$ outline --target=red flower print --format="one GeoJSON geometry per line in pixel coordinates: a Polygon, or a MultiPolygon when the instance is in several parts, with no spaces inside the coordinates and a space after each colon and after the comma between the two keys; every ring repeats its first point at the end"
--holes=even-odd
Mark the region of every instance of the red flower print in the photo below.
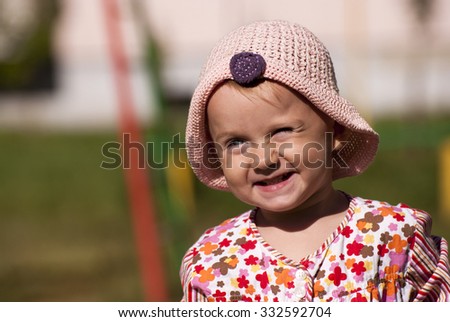
{"type": "Polygon", "coordinates": [[[405,218],[404,220],[404,214],[402,214],[396,213],[394,217],[398,222],[404,222],[405,218]]]}
{"type": "Polygon", "coordinates": [[[410,245],[410,248],[413,249],[415,244],[415,237],[414,235],[409,237],[408,237],[407,241],[410,245]]]}
{"type": "Polygon", "coordinates": [[[347,226],[342,230],[341,234],[347,238],[349,238],[351,233],[354,231],[348,226],[347,226]]]}
{"type": "Polygon", "coordinates": [[[351,299],[351,302],[367,302],[366,296],[365,298],[362,294],[361,296],[361,293],[357,293],[355,297],[351,299]]]}
{"type": "Polygon", "coordinates": [[[385,254],[389,252],[389,250],[387,248],[386,244],[380,244],[382,245],[377,245],[378,251],[379,252],[377,252],[379,256],[384,256],[385,254]]]}
{"type": "Polygon", "coordinates": [[[214,292],[213,296],[216,300],[218,302],[226,302],[226,297],[225,299],[226,293],[227,292],[221,292],[221,291],[217,289],[215,293],[214,292]]]}
{"type": "Polygon", "coordinates": [[[357,263],[354,263],[352,268],[351,271],[355,273],[355,274],[359,276],[360,275],[364,272],[366,271],[366,269],[363,261],[361,261],[357,263]]]}
{"type": "Polygon", "coordinates": [[[259,259],[259,258],[252,255],[251,254],[248,258],[244,259],[246,265],[256,265],[259,259]]]}
{"type": "Polygon", "coordinates": [[[328,276],[329,280],[334,281],[334,285],[337,286],[339,286],[341,282],[347,278],[347,274],[343,273],[342,272],[340,267],[338,266],[334,268],[334,273],[332,273],[328,276]]]}
{"type": "Polygon", "coordinates": [[[355,241],[352,243],[347,245],[347,255],[351,256],[352,254],[357,255],[359,255],[361,251],[364,246],[362,243],[359,243],[355,241]]]}
{"type": "Polygon", "coordinates": [[[256,295],[255,297],[255,301],[260,302],[261,300],[261,295],[256,295]]]}
{"type": "Polygon", "coordinates": [[[252,234],[252,229],[251,228],[247,228],[246,235],[248,236],[252,234]]]}
{"type": "Polygon", "coordinates": [[[230,246],[231,241],[226,238],[222,240],[219,244],[219,246],[223,248],[224,247],[226,247],[230,246]]]}
{"type": "Polygon", "coordinates": [[[241,247],[247,251],[252,250],[250,249],[255,249],[257,241],[255,240],[250,240],[241,245],[241,247]]]}
{"type": "Polygon", "coordinates": [[[354,294],[361,291],[362,290],[359,286],[357,289],[351,290],[351,292],[349,293],[354,294]]]}
{"type": "Polygon", "coordinates": [[[252,301],[251,297],[248,297],[244,295],[242,297],[242,301],[247,302],[252,302],[252,301]]]}
{"type": "Polygon", "coordinates": [[[244,275],[240,276],[242,277],[237,278],[238,283],[238,287],[241,288],[247,288],[249,284],[249,279],[248,281],[244,275]]]}
{"type": "Polygon", "coordinates": [[[269,282],[267,272],[264,272],[264,273],[256,275],[256,280],[260,282],[260,286],[263,290],[264,289],[268,286],[269,282]]]}
{"type": "Polygon", "coordinates": [[[195,271],[198,275],[203,269],[204,271],[204,266],[202,265],[196,265],[194,268],[195,271]]]}
{"type": "Polygon", "coordinates": [[[301,261],[301,265],[305,267],[306,268],[307,268],[312,264],[314,264],[314,262],[307,259],[305,259],[301,261]]]}

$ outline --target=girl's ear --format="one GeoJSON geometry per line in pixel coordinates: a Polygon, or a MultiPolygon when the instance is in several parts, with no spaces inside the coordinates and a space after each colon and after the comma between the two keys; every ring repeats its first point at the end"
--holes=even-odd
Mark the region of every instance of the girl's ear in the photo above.
{"type": "Polygon", "coordinates": [[[350,134],[350,130],[347,128],[336,122],[334,122],[334,128],[333,145],[334,143],[333,149],[334,151],[338,151],[345,146],[346,143],[350,134]]]}

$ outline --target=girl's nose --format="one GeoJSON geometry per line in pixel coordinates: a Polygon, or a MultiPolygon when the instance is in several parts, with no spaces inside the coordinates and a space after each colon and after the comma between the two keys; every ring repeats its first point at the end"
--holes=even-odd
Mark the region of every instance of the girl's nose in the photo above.
{"type": "Polygon", "coordinates": [[[257,162],[253,165],[255,169],[259,169],[263,170],[268,169],[277,169],[279,162],[279,155],[277,149],[277,145],[272,142],[264,142],[259,144],[255,151],[257,158],[257,162]]]}

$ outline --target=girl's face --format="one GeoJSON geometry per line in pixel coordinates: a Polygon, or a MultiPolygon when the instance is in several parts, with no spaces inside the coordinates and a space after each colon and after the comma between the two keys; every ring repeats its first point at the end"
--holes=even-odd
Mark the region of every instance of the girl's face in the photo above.
{"type": "Polygon", "coordinates": [[[253,88],[241,88],[229,81],[217,89],[210,99],[207,109],[207,114],[210,134],[215,143],[223,172],[231,192],[242,201],[260,208],[263,213],[272,214],[294,212],[311,206],[332,190],[331,152],[338,143],[333,136],[334,121],[320,112],[301,96],[283,86],[273,82],[266,81],[253,88]]]}

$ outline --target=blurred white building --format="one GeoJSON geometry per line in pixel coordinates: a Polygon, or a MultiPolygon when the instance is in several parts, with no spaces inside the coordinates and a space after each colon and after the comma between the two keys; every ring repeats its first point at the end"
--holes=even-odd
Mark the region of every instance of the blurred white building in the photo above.
{"type": "MultiPolygon", "coordinates": [[[[145,123],[155,118],[155,102],[151,82],[143,62],[148,32],[156,39],[163,54],[163,70],[164,89],[174,98],[188,99],[195,85],[203,62],[214,43],[227,32],[244,23],[262,19],[285,19],[303,24],[315,33],[327,46],[333,58],[341,93],[359,107],[362,113],[377,117],[389,114],[403,114],[418,111],[433,112],[450,107],[450,19],[450,1],[442,0],[431,1],[430,19],[426,25],[420,25],[412,7],[413,0],[314,0],[215,0],[191,0],[187,1],[165,0],[118,0],[121,8],[121,25],[125,40],[125,48],[132,67],[130,76],[136,112],[140,120],[145,123]]],[[[0,96],[0,127],[61,129],[100,128],[116,126],[119,117],[116,91],[113,79],[105,25],[104,0],[61,0],[62,10],[55,31],[55,49],[60,65],[58,90],[53,93],[27,96],[7,95],[0,96]]]]}

